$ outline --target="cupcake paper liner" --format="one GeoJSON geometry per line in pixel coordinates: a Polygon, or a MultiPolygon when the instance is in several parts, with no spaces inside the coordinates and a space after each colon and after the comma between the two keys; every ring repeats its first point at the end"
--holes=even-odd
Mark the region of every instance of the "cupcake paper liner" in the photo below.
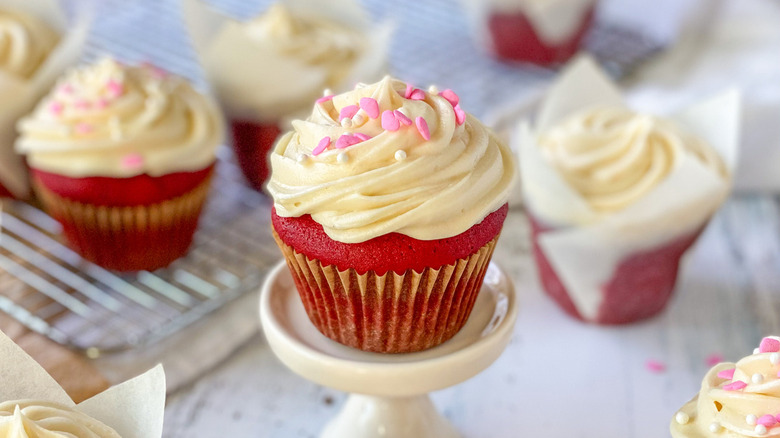
{"type": "Polygon", "coordinates": [[[366,351],[385,353],[402,353],[419,351],[434,347],[450,339],[463,327],[471,312],[497,241],[498,235],[471,255],[452,264],[434,268],[425,268],[421,273],[410,269],[401,274],[390,271],[381,276],[370,270],[361,276],[355,269],[339,270],[333,265],[325,266],[318,260],[310,258],[283,242],[274,231],[274,237],[283,253],[310,320],[322,334],[342,344],[366,351]]]}
{"type": "Polygon", "coordinates": [[[78,202],[60,196],[34,179],[34,187],[49,214],[61,223],[66,240],[82,257],[106,268],[122,271],[151,270],[163,267],[185,254],[191,243],[201,211],[209,191],[211,174],[193,189],[177,197],[156,204],[131,206],[103,206],[78,202]]]}

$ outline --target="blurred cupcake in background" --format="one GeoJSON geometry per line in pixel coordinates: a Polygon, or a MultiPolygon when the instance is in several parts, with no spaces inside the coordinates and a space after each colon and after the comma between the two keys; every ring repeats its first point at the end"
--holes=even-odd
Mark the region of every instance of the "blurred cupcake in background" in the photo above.
{"type": "Polygon", "coordinates": [[[391,31],[390,25],[373,25],[355,0],[342,0],[325,2],[313,0],[281,0],[258,16],[243,23],[220,15],[197,0],[185,1],[185,13],[192,37],[206,71],[230,122],[238,162],[251,186],[260,192],[268,176],[267,154],[280,132],[289,128],[291,119],[306,117],[312,100],[352,88],[356,83],[378,80],[386,69],[386,57],[391,31]]]}
{"type": "Polygon", "coordinates": [[[84,5],[76,10],[76,23],[68,23],[59,3],[54,0],[29,1],[23,0],[0,0],[0,100],[4,103],[0,109],[0,197],[26,198],[30,191],[26,167],[21,157],[14,152],[13,145],[16,135],[15,124],[20,117],[31,110],[37,100],[47,91],[64,69],[76,62],[80,55],[88,30],[90,12],[84,5]]]}
{"type": "Polygon", "coordinates": [[[593,23],[596,0],[462,0],[479,41],[495,56],[502,59],[527,62],[546,66],[565,62],[578,52],[587,33],[593,23]]]}
{"type": "Polygon", "coordinates": [[[40,102],[33,113],[20,121],[16,150],[25,155],[31,169],[34,188],[48,212],[61,223],[67,242],[85,258],[105,267],[124,271],[156,269],[167,265],[185,253],[190,244],[208,191],[216,157],[214,152],[223,139],[223,122],[215,102],[192,88],[185,80],[148,65],[130,67],[109,58],[96,63],[71,70],[59,81],[53,91],[40,102]]]}
{"type": "Polygon", "coordinates": [[[623,324],[653,316],[665,307],[673,291],[681,257],[693,243],[730,191],[737,152],[739,116],[739,95],[732,91],[665,119],[635,112],[625,106],[619,92],[591,60],[584,58],[566,70],[553,86],[542,105],[535,129],[523,125],[518,137],[523,191],[532,228],[533,248],[542,287],[566,312],[585,321],[602,324],[623,324]]]}

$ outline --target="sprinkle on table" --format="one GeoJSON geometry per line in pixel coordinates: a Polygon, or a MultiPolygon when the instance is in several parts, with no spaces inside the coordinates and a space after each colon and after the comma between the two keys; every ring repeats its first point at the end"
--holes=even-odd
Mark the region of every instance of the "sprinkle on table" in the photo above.
{"type": "Polygon", "coordinates": [[[666,369],[666,365],[662,362],[657,360],[651,359],[646,361],[646,368],[650,371],[654,373],[661,373],[665,371],[666,369]]]}

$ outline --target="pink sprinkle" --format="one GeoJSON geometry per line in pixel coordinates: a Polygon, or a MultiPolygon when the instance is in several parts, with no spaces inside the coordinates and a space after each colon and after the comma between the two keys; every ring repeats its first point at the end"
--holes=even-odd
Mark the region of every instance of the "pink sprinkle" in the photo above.
{"type": "Polygon", "coordinates": [[[408,117],[398,110],[394,110],[396,111],[393,111],[394,116],[399,120],[399,122],[406,126],[408,126],[412,124],[412,120],[408,118],[408,117]]]}
{"type": "Polygon", "coordinates": [[[332,100],[334,97],[334,95],[326,95],[328,96],[324,96],[316,100],[316,103],[319,104],[332,100]]]}
{"type": "Polygon", "coordinates": [[[89,133],[93,131],[93,126],[87,123],[78,123],[75,127],[75,131],[80,134],[84,134],[89,133]]]}
{"type": "Polygon", "coordinates": [[[388,131],[397,131],[400,127],[399,121],[392,110],[387,110],[382,113],[381,120],[381,124],[382,128],[388,131]]]}
{"type": "Polygon", "coordinates": [[[429,140],[430,138],[430,134],[428,125],[426,121],[423,117],[419,116],[415,119],[415,123],[418,130],[421,135],[425,140],[429,140]]]}
{"type": "Polygon", "coordinates": [[[762,339],[759,348],[759,352],[762,353],[772,352],[776,352],[780,351],[780,341],[770,338],[766,337],[762,339]]]}
{"type": "Polygon", "coordinates": [[[732,380],[735,372],[735,368],[733,368],[729,369],[723,370],[717,373],[717,377],[728,380],[732,380]]]}
{"type": "Polygon", "coordinates": [[[361,142],[360,139],[350,134],[343,134],[336,140],[335,147],[338,149],[343,149],[345,148],[361,142]]]}
{"type": "Polygon", "coordinates": [[[56,115],[60,115],[63,111],[64,110],[64,106],[61,102],[55,101],[49,105],[49,111],[54,114],[56,115]]]}
{"type": "Polygon", "coordinates": [[[708,356],[705,361],[708,366],[713,366],[724,361],[724,357],[721,354],[717,353],[713,353],[708,356]]]}
{"type": "Polygon", "coordinates": [[[364,97],[359,100],[360,108],[364,110],[371,119],[376,119],[380,115],[378,103],[375,98],[364,97]]]}
{"type": "Polygon", "coordinates": [[[372,137],[364,133],[358,132],[353,135],[362,141],[366,141],[372,138],[372,137]]]}
{"type": "Polygon", "coordinates": [[[111,97],[117,97],[124,93],[124,88],[122,84],[113,79],[109,79],[106,84],[106,88],[108,92],[111,97]]]}
{"type": "Polygon", "coordinates": [[[454,108],[455,115],[456,121],[458,125],[462,125],[465,121],[466,117],[466,114],[458,104],[454,108]]]}
{"type": "Polygon", "coordinates": [[[774,416],[770,414],[766,414],[757,419],[756,423],[767,427],[771,427],[777,424],[777,420],[774,416]]]}
{"type": "Polygon", "coordinates": [[[134,169],[142,167],[144,161],[143,157],[139,154],[135,153],[131,153],[123,157],[121,161],[121,165],[126,168],[130,169],[134,169]]]}
{"type": "Polygon", "coordinates": [[[404,95],[404,98],[409,99],[411,96],[412,92],[414,89],[414,87],[410,84],[407,83],[406,88],[404,95]]]}
{"type": "Polygon", "coordinates": [[[660,373],[665,371],[666,369],[666,365],[662,362],[655,360],[650,360],[646,361],[646,366],[649,371],[656,373],[660,373]]]}
{"type": "Polygon", "coordinates": [[[70,84],[64,84],[64,85],[60,87],[60,91],[66,94],[72,94],[74,91],[74,89],[72,85],[70,84]]]}
{"type": "Polygon", "coordinates": [[[455,92],[450,89],[445,89],[439,93],[439,95],[446,99],[453,107],[457,106],[459,103],[459,97],[455,92]]]}
{"type": "Polygon", "coordinates": [[[78,109],[87,109],[91,106],[90,102],[84,99],[78,99],[74,104],[74,106],[78,109]]]}
{"type": "Polygon", "coordinates": [[[723,386],[722,389],[729,391],[741,390],[747,386],[746,382],[740,381],[735,381],[733,382],[723,386]]]}
{"type": "Polygon", "coordinates": [[[780,413],[778,413],[775,417],[778,422],[780,422],[780,413]]]}
{"type": "Polygon", "coordinates": [[[423,100],[425,97],[425,92],[419,89],[416,89],[411,93],[410,98],[412,100],[423,100]]]}
{"type": "Polygon", "coordinates": [[[108,105],[108,101],[102,97],[95,102],[95,106],[100,109],[106,108],[108,105]]]}
{"type": "Polygon", "coordinates": [[[315,156],[320,154],[330,145],[331,139],[331,138],[327,136],[322,138],[312,152],[312,155],[316,155],[315,156]]]}
{"type": "Polygon", "coordinates": [[[339,121],[340,121],[345,118],[351,118],[358,112],[360,108],[356,105],[349,105],[342,108],[339,115],[339,121]]]}

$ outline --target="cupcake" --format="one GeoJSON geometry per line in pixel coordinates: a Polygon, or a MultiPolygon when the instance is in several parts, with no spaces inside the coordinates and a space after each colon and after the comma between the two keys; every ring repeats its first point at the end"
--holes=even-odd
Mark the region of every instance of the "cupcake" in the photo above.
{"type": "Polygon", "coordinates": [[[502,59],[528,62],[546,66],[565,62],[578,52],[587,33],[593,23],[596,0],[463,0],[479,38],[492,54],[502,59]]]}
{"type": "Polygon", "coordinates": [[[0,363],[0,437],[49,438],[158,438],[162,436],[165,395],[165,376],[161,365],[152,369],[142,375],[113,387],[77,405],[47,372],[0,331],[0,351],[3,359],[0,363]]]}
{"type": "Polygon", "coordinates": [[[672,438],[693,438],[722,437],[731,438],[773,436],[780,434],[780,380],[777,375],[780,368],[780,337],[771,336],[763,339],[752,355],[743,358],[736,363],[722,363],[712,367],[703,379],[700,392],[694,399],[684,405],[672,418],[670,429],[672,438]]]}
{"type": "Polygon", "coordinates": [[[353,86],[359,80],[378,80],[383,73],[390,30],[388,26],[371,26],[359,5],[352,0],[322,3],[294,0],[283,0],[274,4],[262,14],[246,22],[239,22],[219,16],[193,1],[186,10],[192,34],[208,76],[230,121],[237,160],[250,185],[260,192],[268,176],[267,155],[280,132],[289,128],[289,120],[306,117],[311,103],[320,96],[323,89],[342,91],[353,86]]]}
{"type": "Polygon", "coordinates": [[[283,253],[310,320],[322,334],[345,345],[367,351],[386,353],[413,352],[433,347],[451,338],[467,321],[507,213],[507,198],[516,173],[511,153],[488,129],[461,109],[458,96],[450,90],[422,90],[388,77],[372,85],[360,84],[352,91],[318,101],[307,121],[293,121],[293,130],[282,136],[271,153],[272,174],[267,188],[274,200],[272,215],[273,234],[283,253]]]}
{"type": "Polygon", "coordinates": [[[13,145],[16,136],[15,125],[18,119],[33,108],[35,101],[44,94],[64,68],[77,59],[86,34],[86,27],[79,22],[72,31],[66,33],[66,22],[57,2],[46,0],[39,2],[23,2],[8,0],[0,0],[0,86],[0,98],[4,102],[0,114],[0,197],[26,198],[30,191],[26,167],[22,158],[14,152],[13,145]]]}
{"type": "Polygon", "coordinates": [[[123,271],[148,270],[164,267],[185,253],[190,244],[208,191],[215,160],[215,151],[223,137],[223,124],[215,103],[195,90],[185,81],[149,66],[127,66],[109,58],[92,65],[72,70],[63,77],[52,92],[40,102],[32,114],[20,121],[16,149],[26,157],[31,169],[33,185],[46,210],[61,223],[66,240],[83,257],[107,268],[123,271]]]}
{"type": "Polygon", "coordinates": [[[524,196],[532,229],[532,243],[542,287],[566,312],[585,321],[602,324],[623,324],[650,317],[664,308],[673,291],[681,257],[694,242],[730,190],[735,159],[738,127],[738,95],[728,93],[670,118],[664,118],[636,112],[622,103],[618,92],[591,61],[584,59],[563,74],[542,105],[536,130],[523,126],[519,137],[520,163],[524,196]]]}

